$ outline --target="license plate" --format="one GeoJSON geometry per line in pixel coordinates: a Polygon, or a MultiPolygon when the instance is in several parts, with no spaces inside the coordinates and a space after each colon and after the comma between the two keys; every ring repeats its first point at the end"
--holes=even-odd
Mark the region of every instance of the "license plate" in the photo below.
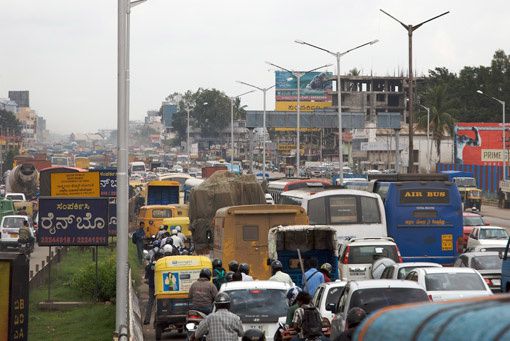
{"type": "Polygon", "coordinates": [[[501,281],[498,279],[493,279],[492,282],[495,286],[499,286],[501,285],[501,281]]]}
{"type": "Polygon", "coordinates": [[[12,238],[18,238],[18,235],[16,234],[9,234],[9,237],[12,238]]]}
{"type": "Polygon", "coordinates": [[[250,325],[250,329],[258,329],[263,331],[264,329],[263,325],[250,325]]]}

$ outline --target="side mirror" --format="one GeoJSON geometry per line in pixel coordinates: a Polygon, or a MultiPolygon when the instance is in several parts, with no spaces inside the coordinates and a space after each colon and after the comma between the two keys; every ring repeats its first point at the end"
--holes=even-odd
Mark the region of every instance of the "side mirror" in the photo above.
{"type": "Polygon", "coordinates": [[[336,304],[334,303],[329,303],[328,305],[327,303],[326,310],[331,312],[333,313],[336,313],[336,304]]]}

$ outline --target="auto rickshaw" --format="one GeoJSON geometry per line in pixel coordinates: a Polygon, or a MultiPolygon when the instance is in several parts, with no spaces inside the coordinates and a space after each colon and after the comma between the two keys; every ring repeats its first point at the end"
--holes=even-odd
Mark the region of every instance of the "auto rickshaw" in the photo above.
{"type": "Polygon", "coordinates": [[[156,262],[155,271],[155,288],[156,312],[154,324],[156,340],[160,340],[163,332],[169,328],[177,329],[181,334],[184,327],[187,314],[191,303],[189,299],[188,293],[192,283],[198,280],[200,272],[203,268],[208,268],[212,271],[212,262],[208,257],[202,256],[168,256],[160,259],[156,262]]]}

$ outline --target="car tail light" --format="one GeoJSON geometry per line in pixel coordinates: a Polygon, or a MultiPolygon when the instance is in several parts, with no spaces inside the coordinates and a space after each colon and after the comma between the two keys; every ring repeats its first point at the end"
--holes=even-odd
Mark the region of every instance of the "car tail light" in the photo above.
{"type": "Polygon", "coordinates": [[[350,246],[349,244],[346,248],[342,262],[343,264],[347,264],[350,262],[348,261],[350,250],[350,246]]]}
{"type": "Polygon", "coordinates": [[[430,295],[429,293],[428,297],[430,302],[431,301],[432,303],[433,299],[432,295],[430,295]]]}
{"type": "Polygon", "coordinates": [[[400,252],[398,246],[396,246],[396,249],[398,257],[398,263],[403,263],[403,260],[400,252]]]}
{"type": "Polygon", "coordinates": [[[492,280],[488,278],[484,278],[485,281],[488,286],[493,286],[493,284],[492,280]]]}
{"type": "Polygon", "coordinates": [[[458,239],[457,237],[456,246],[457,251],[460,255],[460,253],[463,253],[463,239],[464,238],[460,237],[458,239]]]}

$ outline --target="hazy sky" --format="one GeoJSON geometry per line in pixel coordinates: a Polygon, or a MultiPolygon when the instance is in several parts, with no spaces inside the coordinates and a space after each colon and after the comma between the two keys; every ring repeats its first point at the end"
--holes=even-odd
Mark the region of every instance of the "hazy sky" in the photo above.
{"type": "MultiPolygon", "coordinates": [[[[406,23],[416,24],[448,9],[451,13],[418,29],[414,35],[414,61],[418,74],[437,66],[445,66],[456,73],[465,65],[488,65],[496,48],[510,53],[510,26],[507,21],[510,13],[510,3],[506,1],[453,1],[431,0],[424,1],[382,0],[351,1],[333,0],[225,0],[207,1],[185,0],[149,0],[133,9],[131,17],[131,119],[142,119],[148,109],[158,109],[165,96],[174,91],[195,90],[199,87],[221,89],[231,96],[249,90],[234,81],[241,80],[261,86],[271,86],[274,81],[274,72],[263,62],[267,60],[290,69],[310,69],[326,63],[334,63],[333,57],[314,49],[294,43],[294,39],[301,39],[329,49],[342,51],[376,38],[380,40],[378,44],[355,51],[342,59],[342,70],[347,71],[356,66],[365,74],[392,75],[403,69],[407,70],[407,33],[400,25],[380,12],[381,7],[406,23]]],[[[8,90],[30,90],[31,107],[46,118],[50,130],[58,132],[84,132],[116,127],[116,76],[117,0],[0,0],[0,97],[7,97],[8,90]]],[[[262,96],[261,92],[248,95],[242,100],[251,109],[262,109],[262,96]]],[[[274,91],[268,97],[268,109],[274,109],[274,91]]]]}

